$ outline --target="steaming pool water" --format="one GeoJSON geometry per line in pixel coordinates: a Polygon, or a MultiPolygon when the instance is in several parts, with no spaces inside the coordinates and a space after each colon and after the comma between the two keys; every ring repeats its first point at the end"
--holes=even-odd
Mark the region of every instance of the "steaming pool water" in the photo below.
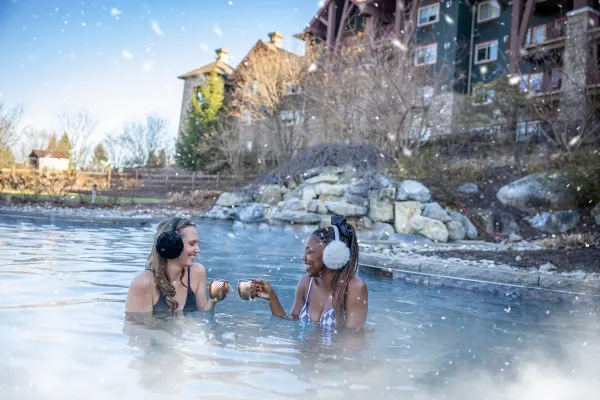
{"type": "MultiPolygon", "coordinates": [[[[47,223],[6,217],[0,219],[0,399],[188,399],[397,398],[408,399],[597,398],[599,356],[597,310],[595,305],[524,301],[461,290],[418,286],[360,274],[368,284],[370,303],[365,334],[343,334],[317,329],[315,325],[272,318],[266,301],[242,301],[234,291],[211,313],[194,313],[170,319],[156,319],[140,325],[124,321],[124,302],[130,280],[142,269],[152,241],[154,226],[143,228],[99,228],[83,224],[47,223]],[[546,387],[543,398],[536,396],[542,386],[546,387]]],[[[206,265],[208,278],[224,278],[232,282],[245,278],[260,277],[273,283],[286,310],[291,307],[295,285],[304,272],[301,262],[305,234],[248,230],[235,231],[230,225],[198,222],[201,253],[196,260],[206,265]]]]}

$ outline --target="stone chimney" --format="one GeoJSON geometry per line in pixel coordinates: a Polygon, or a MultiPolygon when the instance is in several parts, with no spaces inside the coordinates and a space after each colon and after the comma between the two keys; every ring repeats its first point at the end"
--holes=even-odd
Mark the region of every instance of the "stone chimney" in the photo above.
{"type": "Polygon", "coordinates": [[[276,47],[281,48],[282,44],[283,35],[281,33],[277,32],[272,32],[267,35],[270,37],[270,42],[276,46],[276,47]]]}
{"type": "Polygon", "coordinates": [[[216,60],[225,63],[229,62],[228,61],[229,53],[227,50],[219,48],[220,49],[216,49],[215,51],[217,55],[216,60]]]}

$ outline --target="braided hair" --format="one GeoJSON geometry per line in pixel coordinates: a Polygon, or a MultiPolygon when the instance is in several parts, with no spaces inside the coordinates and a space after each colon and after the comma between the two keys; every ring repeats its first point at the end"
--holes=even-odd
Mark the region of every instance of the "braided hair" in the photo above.
{"type": "MultiPolygon", "coordinates": [[[[344,267],[336,271],[333,282],[332,292],[334,312],[337,320],[342,321],[345,325],[345,304],[347,288],[350,281],[356,274],[358,267],[359,249],[355,230],[348,224],[350,235],[340,234],[339,239],[349,247],[350,251],[350,258],[344,267]]],[[[330,243],[335,240],[335,231],[333,227],[319,228],[311,234],[318,237],[325,247],[330,243]]]]}

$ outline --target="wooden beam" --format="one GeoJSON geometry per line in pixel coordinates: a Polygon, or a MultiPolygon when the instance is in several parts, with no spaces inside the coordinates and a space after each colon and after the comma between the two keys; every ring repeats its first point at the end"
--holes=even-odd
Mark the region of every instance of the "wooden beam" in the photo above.
{"type": "Polygon", "coordinates": [[[365,15],[368,15],[376,17],[381,20],[387,23],[390,23],[391,21],[390,17],[378,8],[366,3],[362,2],[357,4],[358,7],[361,13],[365,15]]]}
{"type": "Polygon", "coordinates": [[[335,20],[336,16],[335,1],[331,1],[328,8],[327,34],[326,44],[329,51],[334,50],[334,45],[333,41],[335,30],[336,23],[335,20]]]}
{"type": "Polygon", "coordinates": [[[518,73],[519,69],[520,52],[519,39],[519,25],[521,21],[522,12],[523,8],[523,0],[514,0],[512,5],[511,18],[511,24],[510,41],[509,48],[510,52],[509,56],[510,60],[510,73],[514,75],[518,73]]]}
{"type": "Polygon", "coordinates": [[[334,52],[337,53],[342,36],[344,32],[345,25],[352,7],[351,3],[350,5],[350,0],[345,0],[342,12],[341,19],[338,25],[338,30],[334,48],[334,52]]]}
{"type": "Polygon", "coordinates": [[[396,0],[395,14],[395,18],[394,29],[397,36],[400,37],[404,28],[405,16],[405,0],[396,0]]]}
{"type": "Polygon", "coordinates": [[[329,27],[328,21],[323,18],[324,17],[319,17],[319,21],[327,27],[328,25],[329,27]]]}
{"type": "Polygon", "coordinates": [[[525,44],[526,34],[529,28],[533,11],[535,7],[535,0],[526,0],[525,10],[524,11],[519,28],[519,50],[525,44]]]}

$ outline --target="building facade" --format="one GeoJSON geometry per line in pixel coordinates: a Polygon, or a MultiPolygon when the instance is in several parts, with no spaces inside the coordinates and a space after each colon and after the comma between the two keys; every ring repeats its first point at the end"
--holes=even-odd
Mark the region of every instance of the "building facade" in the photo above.
{"type": "MultiPolygon", "coordinates": [[[[448,83],[440,100],[445,105],[438,121],[429,121],[430,125],[439,127],[449,120],[448,132],[455,130],[454,124],[462,108],[459,103],[469,100],[476,90],[485,90],[485,85],[499,79],[508,79],[523,91],[539,97],[560,91],[563,107],[556,107],[566,113],[582,101],[588,87],[600,83],[599,62],[597,38],[600,34],[599,3],[593,0],[420,0],[327,0],[298,38],[325,44],[327,51],[335,52],[345,46],[352,45],[352,38],[365,34],[384,39],[394,39],[407,46],[416,67],[427,67],[447,78],[448,83]]],[[[494,97],[493,91],[489,91],[489,96],[494,97]]]]}

